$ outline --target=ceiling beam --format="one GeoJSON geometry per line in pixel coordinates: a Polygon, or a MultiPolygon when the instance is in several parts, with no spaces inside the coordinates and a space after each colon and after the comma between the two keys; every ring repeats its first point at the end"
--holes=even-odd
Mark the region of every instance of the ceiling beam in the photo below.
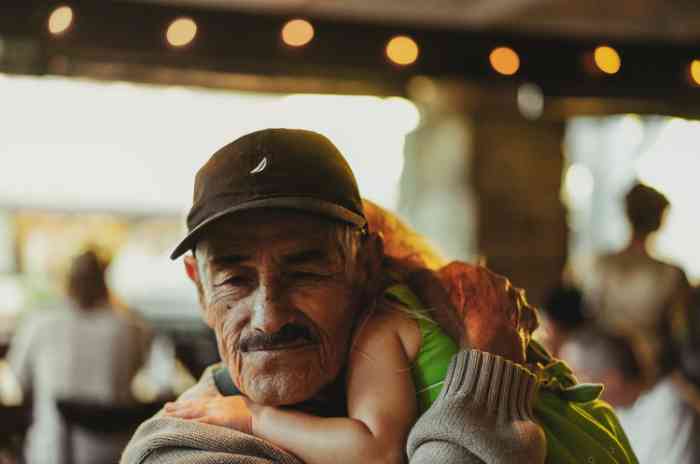
{"type": "Polygon", "coordinates": [[[128,65],[133,69],[153,68],[211,72],[218,76],[226,74],[359,82],[401,93],[411,78],[420,75],[517,86],[524,82],[534,82],[542,88],[546,96],[610,97],[679,100],[700,105],[700,86],[690,85],[687,68],[691,60],[700,58],[698,48],[677,43],[614,41],[622,58],[622,67],[616,75],[594,73],[584,66],[585,59],[600,42],[551,36],[519,35],[496,30],[468,31],[433,28],[424,28],[312,18],[315,34],[313,41],[303,48],[291,48],[280,42],[280,29],[290,17],[284,15],[258,14],[121,1],[72,0],[77,19],[73,28],[61,37],[51,36],[46,29],[46,19],[51,11],[51,5],[39,0],[4,0],[0,10],[0,37],[6,45],[4,54],[0,54],[0,70],[20,73],[79,75],[94,64],[128,65]],[[416,63],[408,66],[395,66],[386,57],[384,50],[388,39],[398,34],[411,36],[420,46],[420,54],[416,63]],[[192,45],[181,49],[170,48],[164,40],[164,31],[172,19],[184,15],[196,20],[199,32],[192,45]],[[496,46],[511,46],[520,56],[520,67],[514,76],[500,76],[490,67],[489,54],[496,46]],[[21,62],[25,68],[15,67],[21,62]]]}
{"type": "Polygon", "coordinates": [[[475,24],[479,26],[491,26],[498,25],[508,20],[521,15],[527,10],[531,8],[543,6],[554,2],[557,0],[482,0],[477,3],[469,6],[467,16],[471,24],[475,24]]]}

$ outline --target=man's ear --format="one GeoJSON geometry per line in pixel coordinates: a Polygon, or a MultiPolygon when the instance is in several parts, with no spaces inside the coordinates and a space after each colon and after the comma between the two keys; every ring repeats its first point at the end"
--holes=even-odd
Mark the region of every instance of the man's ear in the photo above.
{"type": "Polygon", "coordinates": [[[183,260],[187,276],[193,282],[198,285],[200,284],[200,279],[198,267],[197,260],[194,255],[186,255],[183,260]]]}
{"type": "Polygon", "coordinates": [[[203,313],[203,317],[207,325],[213,328],[213,321],[209,318],[210,314],[208,313],[204,295],[204,287],[202,282],[196,257],[192,255],[186,255],[184,258],[184,263],[187,276],[195,285],[197,289],[198,299],[203,313]]]}

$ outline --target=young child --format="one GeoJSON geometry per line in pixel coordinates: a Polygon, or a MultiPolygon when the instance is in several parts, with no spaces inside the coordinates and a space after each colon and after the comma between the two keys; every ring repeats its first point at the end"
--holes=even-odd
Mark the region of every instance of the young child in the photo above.
{"type": "Polygon", "coordinates": [[[167,415],[228,427],[258,436],[293,453],[306,463],[404,462],[407,435],[418,416],[427,409],[440,393],[450,360],[458,350],[457,345],[433,320],[407,286],[401,283],[400,271],[417,266],[439,267],[443,261],[420,237],[376,205],[366,202],[365,207],[371,229],[393,237],[401,237],[401,241],[391,240],[387,248],[386,274],[393,279],[357,330],[349,357],[346,384],[348,417],[323,418],[293,410],[257,405],[240,396],[217,397],[204,400],[183,401],[165,406],[167,415]]]}

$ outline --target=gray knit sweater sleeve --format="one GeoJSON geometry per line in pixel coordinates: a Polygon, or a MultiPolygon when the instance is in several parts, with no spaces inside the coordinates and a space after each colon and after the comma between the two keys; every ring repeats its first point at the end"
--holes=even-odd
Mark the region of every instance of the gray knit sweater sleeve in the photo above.
{"type": "Polygon", "coordinates": [[[501,464],[520,463],[537,464],[544,463],[546,455],[545,434],[533,418],[532,406],[538,387],[536,377],[522,366],[490,353],[470,349],[456,354],[451,362],[442,392],[429,409],[419,419],[413,428],[408,439],[407,450],[410,464],[445,463],[470,463],[501,464]]]}

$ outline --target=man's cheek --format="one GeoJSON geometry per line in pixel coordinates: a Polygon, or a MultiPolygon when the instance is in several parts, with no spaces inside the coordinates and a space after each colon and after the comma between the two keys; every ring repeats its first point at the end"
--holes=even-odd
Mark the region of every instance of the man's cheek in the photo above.
{"type": "Polygon", "coordinates": [[[232,359],[232,355],[237,352],[242,328],[239,320],[234,317],[235,313],[229,309],[222,308],[212,309],[211,313],[214,320],[213,327],[216,335],[221,359],[228,363],[232,359]]]}

